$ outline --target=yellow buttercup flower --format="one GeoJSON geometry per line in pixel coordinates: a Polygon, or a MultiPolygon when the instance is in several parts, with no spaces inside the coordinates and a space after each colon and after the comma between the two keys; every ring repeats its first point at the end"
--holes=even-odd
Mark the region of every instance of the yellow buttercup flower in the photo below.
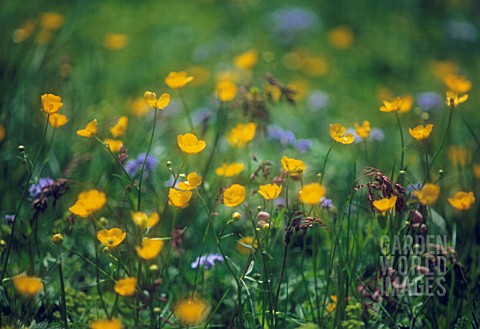
{"type": "Polygon", "coordinates": [[[429,137],[431,132],[433,128],[433,124],[427,124],[426,126],[420,125],[417,126],[413,128],[409,128],[409,132],[412,137],[416,140],[418,141],[426,139],[429,137]]]}
{"type": "Polygon", "coordinates": [[[64,16],[60,14],[51,12],[44,12],[40,17],[40,24],[44,29],[49,30],[56,30],[58,29],[63,25],[64,21],[64,16]]]}
{"type": "Polygon", "coordinates": [[[467,92],[471,89],[472,85],[470,81],[461,76],[455,75],[447,75],[443,80],[448,89],[449,90],[456,93],[461,94],[463,94],[467,92]]]}
{"type": "Polygon", "coordinates": [[[395,208],[395,205],[397,200],[397,196],[393,196],[389,198],[383,198],[379,200],[374,200],[373,203],[374,207],[381,212],[383,216],[384,216],[387,211],[395,208]]]}
{"type": "Polygon", "coordinates": [[[245,168],[244,164],[238,163],[233,163],[229,164],[225,163],[222,163],[221,167],[216,168],[215,173],[219,176],[228,177],[232,177],[237,175],[245,168]]]}
{"type": "Polygon", "coordinates": [[[352,30],[349,27],[345,26],[338,26],[328,31],[328,40],[331,46],[338,49],[347,49],[353,44],[354,38],[352,30]]]}
{"type": "Polygon", "coordinates": [[[254,138],[256,129],[256,123],[249,123],[245,124],[239,123],[233,128],[229,132],[226,137],[231,146],[240,148],[244,146],[254,138]]]}
{"type": "Polygon", "coordinates": [[[105,48],[113,51],[117,51],[123,49],[128,43],[128,35],[120,33],[109,33],[107,34],[106,34],[103,40],[103,44],[105,48]]]}
{"type": "Polygon", "coordinates": [[[449,203],[457,210],[467,210],[471,208],[475,201],[475,198],[473,192],[465,192],[459,191],[461,192],[457,192],[453,198],[448,198],[449,203]]]}
{"type": "Polygon", "coordinates": [[[246,194],[246,190],[244,186],[237,184],[233,184],[223,192],[223,200],[225,205],[229,207],[235,207],[239,205],[245,200],[246,194]]]}
{"type": "Polygon", "coordinates": [[[299,198],[300,202],[310,205],[314,206],[319,204],[322,197],[324,197],[326,193],[326,189],[321,184],[317,183],[311,183],[303,186],[299,193],[299,198]]]}
{"type": "Polygon", "coordinates": [[[58,112],[58,110],[64,105],[61,101],[61,97],[57,96],[53,94],[45,94],[41,95],[41,100],[44,113],[45,112],[49,114],[52,114],[58,112]]]}
{"type": "Polygon", "coordinates": [[[183,182],[181,182],[178,184],[178,188],[181,190],[188,191],[193,190],[202,183],[202,178],[195,172],[191,172],[187,177],[187,181],[183,182]]]}
{"type": "Polygon", "coordinates": [[[146,260],[150,260],[156,258],[159,254],[163,248],[164,244],[164,240],[154,239],[146,239],[142,241],[142,247],[136,246],[136,251],[139,257],[146,260]]]}
{"type": "Polygon", "coordinates": [[[355,123],[354,125],[356,132],[356,133],[360,138],[364,138],[365,139],[369,137],[371,129],[370,122],[365,120],[362,124],[361,127],[359,124],[355,123]]]}
{"type": "Polygon", "coordinates": [[[43,284],[40,278],[32,276],[20,275],[13,278],[13,283],[16,290],[21,294],[26,296],[31,297],[39,293],[43,288],[43,284]]]}
{"type": "Polygon", "coordinates": [[[258,246],[258,244],[254,237],[250,236],[245,236],[247,237],[243,237],[237,241],[236,247],[239,252],[244,255],[248,255],[256,250],[258,246]],[[250,248],[248,247],[246,246],[250,246],[250,248]]]}
{"type": "Polygon", "coordinates": [[[273,200],[277,198],[280,194],[282,190],[282,186],[278,186],[277,184],[273,183],[273,184],[260,185],[258,192],[265,200],[273,200]]]}
{"type": "Polygon", "coordinates": [[[429,183],[428,183],[423,186],[421,190],[414,191],[414,194],[418,199],[421,204],[429,206],[433,205],[437,200],[439,196],[440,192],[440,187],[437,185],[429,183]]]}
{"type": "Polygon", "coordinates": [[[474,175],[476,179],[480,179],[480,164],[476,164],[475,166],[474,164],[473,171],[474,175]]]}
{"type": "Polygon", "coordinates": [[[189,326],[196,325],[206,320],[210,312],[210,305],[206,302],[200,299],[194,298],[189,298],[177,302],[173,309],[174,314],[177,319],[184,325],[189,326]]]}
{"type": "Polygon", "coordinates": [[[113,153],[119,153],[123,145],[123,142],[119,140],[109,139],[111,138],[107,138],[103,141],[106,143],[107,143],[110,149],[113,153]]]}
{"type": "Polygon", "coordinates": [[[127,278],[121,279],[116,282],[114,286],[114,291],[121,296],[132,296],[135,292],[137,284],[137,279],[133,277],[129,278],[127,278]]]}
{"type": "Polygon", "coordinates": [[[190,191],[184,191],[176,190],[170,187],[168,196],[169,198],[169,204],[175,207],[179,208],[183,208],[187,207],[190,200],[192,196],[192,192],[190,191]]]}
{"type": "Polygon", "coordinates": [[[159,214],[157,212],[153,212],[148,215],[146,213],[140,212],[131,212],[131,217],[134,223],[138,226],[142,228],[149,228],[154,226],[159,222],[160,218],[159,214]]]}
{"type": "Polygon", "coordinates": [[[291,177],[296,177],[300,176],[304,173],[306,169],[306,165],[302,160],[298,160],[294,158],[289,158],[285,156],[283,156],[281,160],[282,165],[283,169],[289,173],[291,177]]]}
{"type": "Polygon", "coordinates": [[[354,139],[354,135],[350,133],[346,133],[346,129],[345,127],[341,125],[336,123],[337,124],[330,124],[330,136],[337,142],[344,144],[349,144],[353,143],[354,139]]]}
{"type": "Polygon", "coordinates": [[[413,97],[411,96],[405,96],[401,97],[396,97],[392,102],[384,101],[383,100],[384,105],[380,107],[380,111],[385,112],[396,112],[402,113],[407,112],[411,110],[413,106],[413,97]]]}
{"type": "Polygon", "coordinates": [[[170,88],[175,89],[179,89],[183,87],[193,80],[194,79],[192,76],[188,76],[187,72],[183,71],[181,72],[177,72],[173,71],[169,73],[169,75],[165,78],[165,82],[170,88]]]}
{"type": "Polygon", "coordinates": [[[58,113],[54,113],[49,115],[49,123],[52,127],[57,128],[58,128],[64,125],[68,122],[68,120],[66,116],[58,113]]]}
{"type": "Polygon", "coordinates": [[[97,121],[95,118],[94,120],[87,124],[87,125],[84,129],[78,130],[77,131],[77,135],[84,137],[89,138],[93,137],[96,133],[97,131],[97,121]]]}
{"type": "Polygon", "coordinates": [[[237,93],[238,89],[237,85],[233,82],[228,80],[224,81],[221,81],[216,84],[215,89],[215,95],[220,101],[225,102],[230,101],[234,99],[237,93]]]}
{"type": "Polygon", "coordinates": [[[318,56],[312,56],[308,55],[310,56],[305,56],[302,61],[302,68],[303,72],[311,76],[317,77],[324,76],[328,71],[328,65],[327,61],[324,57],[318,56]]]}
{"type": "Polygon", "coordinates": [[[331,313],[336,309],[338,300],[336,295],[331,295],[330,298],[331,302],[328,302],[327,306],[327,310],[330,314],[331,313]]]}
{"type": "Polygon", "coordinates": [[[258,58],[258,53],[257,51],[252,49],[253,50],[248,50],[243,53],[235,58],[234,61],[236,67],[247,70],[252,68],[257,64],[258,58]]]}
{"type": "Polygon", "coordinates": [[[111,318],[113,319],[99,320],[95,321],[90,324],[90,329],[123,329],[121,320],[115,318],[111,318]]]}
{"type": "Polygon", "coordinates": [[[124,135],[128,127],[128,117],[124,116],[121,116],[113,127],[111,127],[110,132],[112,135],[112,136],[116,138],[121,137],[124,135]]]}
{"type": "Polygon", "coordinates": [[[148,91],[147,90],[144,94],[144,98],[146,102],[151,108],[164,110],[169,104],[170,102],[171,96],[167,93],[163,93],[157,100],[157,97],[155,93],[148,91]]]}
{"type": "Polygon", "coordinates": [[[196,154],[200,152],[205,149],[206,146],[206,142],[202,140],[199,140],[194,134],[188,133],[184,135],[178,135],[177,138],[177,143],[182,152],[188,154],[196,154]]]}
{"type": "Polygon", "coordinates": [[[97,238],[102,244],[110,249],[114,249],[121,243],[122,243],[126,236],[126,233],[121,230],[122,229],[116,228],[111,228],[113,229],[105,230],[101,230],[97,232],[97,238]]]}
{"type": "Polygon", "coordinates": [[[94,189],[83,192],[78,195],[77,200],[75,204],[69,208],[69,211],[81,217],[87,218],[93,212],[102,208],[106,202],[106,197],[104,193],[94,189]]]}
{"type": "Polygon", "coordinates": [[[447,91],[446,94],[446,102],[447,106],[454,108],[468,100],[469,95],[467,94],[460,96],[459,95],[459,94],[453,91],[447,91]]]}

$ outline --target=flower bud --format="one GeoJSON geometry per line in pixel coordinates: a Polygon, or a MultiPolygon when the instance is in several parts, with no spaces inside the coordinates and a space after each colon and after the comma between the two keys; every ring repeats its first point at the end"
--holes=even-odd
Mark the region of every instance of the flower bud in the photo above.
{"type": "Polygon", "coordinates": [[[58,233],[52,236],[51,240],[54,244],[59,245],[63,243],[64,239],[62,234],[58,233]]]}
{"type": "Polygon", "coordinates": [[[172,166],[172,160],[171,162],[170,160],[166,162],[166,166],[169,168],[173,167],[172,166]]]}
{"type": "Polygon", "coordinates": [[[151,266],[150,264],[149,270],[153,272],[159,271],[158,270],[158,266],[156,264],[152,264],[151,266]]]}
{"type": "Polygon", "coordinates": [[[270,220],[270,215],[269,213],[265,211],[262,211],[258,213],[257,217],[259,221],[264,221],[266,222],[270,220]]]}
{"type": "Polygon", "coordinates": [[[406,171],[405,170],[401,170],[399,173],[400,176],[402,176],[406,175],[406,171]]]}
{"type": "Polygon", "coordinates": [[[107,254],[111,251],[110,250],[108,247],[104,247],[103,250],[104,253],[107,254]]]}
{"type": "Polygon", "coordinates": [[[104,226],[107,226],[108,224],[108,219],[104,217],[101,217],[99,220],[100,224],[104,226]]]}
{"type": "Polygon", "coordinates": [[[23,145],[19,145],[17,148],[17,151],[21,153],[24,153],[25,151],[25,147],[23,145]]]}
{"type": "Polygon", "coordinates": [[[4,248],[7,244],[7,242],[5,240],[1,239],[0,242],[0,248],[4,248]]]}
{"type": "Polygon", "coordinates": [[[238,212],[234,212],[231,217],[232,220],[239,221],[241,218],[241,214],[238,212]]]}

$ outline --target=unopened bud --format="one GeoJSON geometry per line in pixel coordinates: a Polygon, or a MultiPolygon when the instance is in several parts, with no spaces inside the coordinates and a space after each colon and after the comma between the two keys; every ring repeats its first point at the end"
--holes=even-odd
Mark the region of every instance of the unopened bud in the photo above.
{"type": "Polygon", "coordinates": [[[161,309],[160,307],[155,307],[153,310],[154,313],[159,314],[160,314],[162,310],[161,309]]]}
{"type": "Polygon", "coordinates": [[[171,162],[170,160],[166,162],[166,166],[169,168],[173,167],[172,166],[172,160],[171,162]]]}
{"type": "Polygon", "coordinates": [[[110,251],[110,249],[108,247],[104,247],[103,250],[104,253],[108,254],[110,251]]]}
{"type": "Polygon", "coordinates": [[[54,244],[59,245],[63,243],[64,239],[62,234],[58,233],[59,234],[54,234],[51,239],[51,240],[54,244]]]}
{"type": "Polygon", "coordinates": [[[0,248],[4,248],[7,244],[7,242],[5,240],[1,239],[0,242],[0,248]]]}
{"type": "Polygon", "coordinates": [[[107,226],[108,224],[108,219],[104,217],[102,217],[99,219],[99,223],[104,226],[107,226]]]}
{"type": "Polygon", "coordinates": [[[443,175],[444,173],[444,171],[440,169],[438,172],[438,175],[443,175]]]}
{"type": "Polygon", "coordinates": [[[17,148],[17,151],[21,153],[24,153],[25,151],[25,147],[23,145],[19,145],[17,148]]]}
{"type": "Polygon", "coordinates": [[[156,264],[152,264],[151,266],[150,264],[149,270],[153,272],[159,271],[158,270],[158,266],[156,264]]]}
{"type": "Polygon", "coordinates": [[[257,216],[258,220],[264,221],[266,222],[270,220],[270,215],[269,213],[265,211],[260,211],[262,212],[259,212],[257,216]]]}
{"type": "Polygon", "coordinates": [[[406,171],[405,170],[401,170],[399,173],[400,176],[402,176],[406,175],[406,171]]]}
{"type": "Polygon", "coordinates": [[[241,218],[241,214],[238,212],[234,212],[231,217],[232,220],[239,221],[241,218]]]}

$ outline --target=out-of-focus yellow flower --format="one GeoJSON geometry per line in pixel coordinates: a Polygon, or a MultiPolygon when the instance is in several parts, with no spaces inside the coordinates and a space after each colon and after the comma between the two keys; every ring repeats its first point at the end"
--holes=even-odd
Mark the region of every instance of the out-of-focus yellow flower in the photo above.
{"type": "Polygon", "coordinates": [[[257,64],[258,58],[258,52],[255,50],[251,49],[246,51],[240,55],[236,57],[235,56],[234,62],[236,67],[247,70],[252,68],[257,64]]]}
{"type": "Polygon", "coordinates": [[[354,125],[356,132],[356,133],[360,138],[364,138],[365,139],[369,137],[371,129],[370,122],[365,120],[362,124],[361,127],[359,124],[355,123],[354,125]]]}
{"type": "Polygon", "coordinates": [[[318,56],[312,56],[308,55],[310,56],[305,56],[302,61],[302,71],[311,76],[318,77],[324,76],[328,71],[328,65],[327,61],[324,57],[318,56]]]}
{"type": "Polygon", "coordinates": [[[459,94],[463,94],[467,92],[471,89],[472,85],[470,81],[461,76],[453,75],[447,75],[443,80],[448,89],[449,90],[459,94]]]}
{"type": "Polygon", "coordinates": [[[173,309],[174,314],[177,319],[184,325],[189,326],[196,325],[206,320],[210,312],[210,305],[206,302],[200,299],[194,298],[189,298],[177,302],[173,309]]]}
{"type": "Polygon", "coordinates": [[[349,48],[353,44],[354,38],[353,32],[349,27],[345,26],[338,26],[328,31],[328,40],[331,46],[338,49],[345,49],[349,48]]]}
{"type": "Polygon", "coordinates": [[[238,184],[234,184],[229,187],[230,188],[225,189],[223,196],[223,200],[225,205],[229,207],[235,207],[241,204],[245,200],[246,194],[246,190],[244,186],[238,184]]]}
{"type": "Polygon", "coordinates": [[[97,238],[102,244],[110,249],[114,249],[121,243],[122,243],[126,236],[126,233],[121,230],[122,229],[116,228],[111,228],[113,229],[105,230],[101,230],[97,232],[97,238]]]}
{"type": "Polygon", "coordinates": [[[206,145],[206,142],[202,140],[199,140],[194,134],[188,133],[184,135],[178,135],[177,138],[177,143],[182,152],[188,154],[196,154],[200,152],[205,149],[206,145]]]}
{"type": "Polygon", "coordinates": [[[423,186],[421,190],[414,191],[414,195],[417,197],[419,202],[424,205],[430,206],[434,204],[437,200],[439,196],[440,192],[440,187],[437,185],[429,183],[428,183],[423,186]]]}
{"type": "Polygon", "coordinates": [[[155,239],[144,239],[142,242],[142,247],[136,246],[136,251],[139,257],[146,260],[150,260],[156,258],[162,250],[164,245],[164,241],[163,240],[155,239]]]}
{"type": "Polygon", "coordinates": [[[306,168],[306,164],[301,160],[300,160],[293,158],[289,158],[285,156],[283,156],[281,160],[282,166],[284,170],[288,172],[290,176],[294,177],[298,177],[302,175],[305,172],[306,168]]]}
{"type": "Polygon", "coordinates": [[[396,112],[403,113],[407,112],[411,110],[413,106],[413,97],[409,95],[401,97],[397,97],[391,102],[389,102],[385,100],[383,101],[384,105],[380,107],[380,111],[385,112],[396,112]]]}
{"type": "Polygon", "coordinates": [[[354,135],[351,133],[346,133],[346,127],[343,126],[339,124],[335,123],[336,124],[330,124],[330,135],[335,141],[340,143],[343,144],[349,144],[353,143],[354,139],[354,135]]]}
{"type": "Polygon", "coordinates": [[[15,30],[12,37],[14,43],[20,43],[26,41],[32,34],[35,28],[35,21],[33,20],[27,20],[20,28],[15,30]]]}
{"type": "Polygon", "coordinates": [[[93,137],[96,133],[97,131],[97,121],[95,118],[94,120],[87,124],[87,125],[84,129],[78,130],[77,131],[77,135],[84,137],[89,138],[93,137]]]}
{"type": "Polygon", "coordinates": [[[254,138],[256,129],[256,124],[252,122],[245,124],[240,123],[230,130],[226,137],[228,141],[231,146],[239,148],[244,146],[254,138]]]}
{"type": "Polygon", "coordinates": [[[134,223],[140,227],[143,228],[149,228],[154,226],[159,222],[160,218],[159,214],[157,212],[153,212],[148,215],[146,213],[140,212],[131,212],[131,217],[134,223]]]}
{"type": "Polygon", "coordinates": [[[36,35],[35,40],[36,43],[40,45],[43,45],[48,44],[51,40],[53,36],[53,32],[50,30],[42,28],[36,35]]]}
{"type": "Polygon", "coordinates": [[[192,81],[192,85],[203,85],[211,80],[210,79],[211,74],[209,70],[207,70],[207,68],[203,66],[193,66],[188,69],[188,72],[193,76],[196,78],[192,81]]]}
{"type": "Polygon", "coordinates": [[[426,126],[420,125],[417,126],[413,128],[409,128],[409,132],[412,137],[416,140],[418,141],[426,139],[429,137],[431,132],[433,128],[433,124],[427,124],[426,126]]]}
{"type": "Polygon", "coordinates": [[[147,103],[151,108],[164,110],[169,104],[170,102],[170,95],[167,93],[163,93],[157,100],[156,94],[152,92],[146,91],[144,94],[144,98],[147,103]]]}
{"type": "Polygon", "coordinates": [[[184,191],[176,190],[170,187],[168,196],[169,198],[169,204],[175,207],[179,208],[183,208],[187,207],[190,200],[192,196],[192,192],[190,191],[184,191]]]}
{"type": "Polygon", "coordinates": [[[43,14],[42,12],[40,19],[40,23],[41,27],[47,30],[56,30],[63,26],[64,20],[64,16],[60,14],[51,12],[44,12],[43,14]]]}
{"type": "Polygon", "coordinates": [[[239,252],[244,255],[248,255],[256,250],[258,246],[257,242],[253,236],[245,236],[247,237],[243,237],[237,241],[236,247],[239,252]]]}
{"type": "Polygon", "coordinates": [[[446,94],[446,103],[448,107],[454,108],[463,103],[467,101],[469,96],[468,94],[465,94],[461,96],[460,97],[458,93],[451,91],[447,91],[446,94]]]}
{"type": "Polygon", "coordinates": [[[473,171],[474,175],[476,179],[480,179],[480,164],[476,164],[475,166],[474,164],[473,171]]]}
{"type": "Polygon", "coordinates": [[[215,91],[215,95],[220,101],[225,102],[230,101],[234,99],[237,93],[238,89],[237,85],[234,82],[227,80],[223,81],[221,81],[216,84],[215,91]]]}
{"type": "Polygon", "coordinates": [[[16,290],[21,294],[26,296],[31,297],[37,294],[43,289],[43,285],[41,279],[33,276],[20,275],[13,278],[13,283],[16,290]]]}
{"type": "Polygon", "coordinates": [[[105,48],[113,51],[117,51],[123,49],[128,43],[128,35],[119,33],[109,33],[107,34],[106,34],[103,40],[103,44],[105,48]]]}
{"type": "Polygon", "coordinates": [[[455,75],[459,70],[459,69],[458,65],[454,62],[450,60],[445,60],[447,61],[433,61],[431,66],[433,72],[435,76],[441,79],[448,75],[455,75]]]}
{"type": "Polygon", "coordinates": [[[381,212],[384,217],[385,213],[390,210],[395,208],[395,205],[397,200],[397,196],[393,196],[389,198],[383,198],[379,200],[374,200],[373,203],[374,207],[381,212]]]}
{"type": "Polygon", "coordinates": [[[237,175],[245,168],[244,164],[238,163],[233,163],[229,164],[225,163],[222,163],[221,167],[216,168],[215,173],[219,176],[228,177],[232,177],[237,175]]]}
{"type": "Polygon", "coordinates": [[[293,81],[292,81],[286,86],[294,91],[293,99],[294,97],[295,101],[300,101],[304,99],[308,94],[309,90],[310,89],[309,84],[306,80],[302,79],[297,79],[293,81]]]}
{"type": "Polygon", "coordinates": [[[282,91],[280,87],[276,85],[266,84],[264,88],[264,91],[266,95],[268,98],[269,99],[273,101],[279,101],[282,95],[282,91]]]}
{"type": "Polygon", "coordinates": [[[52,236],[51,240],[54,244],[59,245],[63,243],[64,239],[62,234],[58,233],[52,236]]]}
{"type": "Polygon", "coordinates": [[[90,324],[90,329],[123,329],[121,320],[115,318],[111,318],[113,319],[99,320],[95,321],[91,323],[90,324]]]}
{"type": "Polygon", "coordinates": [[[146,104],[146,102],[144,98],[136,98],[136,99],[129,101],[128,105],[132,114],[138,117],[146,116],[149,112],[150,111],[150,107],[146,104]]]}
{"type": "Polygon", "coordinates": [[[321,198],[325,196],[326,192],[326,191],[325,187],[318,183],[311,183],[303,186],[299,193],[299,198],[300,202],[310,205],[314,206],[319,204],[321,200],[321,198]]]}
{"type": "Polygon", "coordinates": [[[43,111],[49,114],[52,114],[58,112],[58,110],[64,105],[61,101],[61,97],[57,96],[53,94],[43,94],[41,97],[42,107],[43,105],[43,111]]]}
{"type": "Polygon", "coordinates": [[[94,189],[79,194],[77,200],[75,204],[69,208],[69,211],[81,217],[87,218],[93,212],[102,208],[106,202],[106,197],[104,193],[94,189]]]}
{"type": "Polygon", "coordinates": [[[110,149],[113,153],[119,153],[123,145],[123,142],[119,140],[109,139],[111,138],[107,138],[103,141],[106,143],[107,143],[110,149]]]}
{"type": "Polygon", "coordinates": [[[3,124],[0,124],[0,141],[1,143],[4,139],[6,135],[6,130],[3,124]]]}
{"type": "Polygon", "coordinates": [[[178,89],[182,88],[194,79],[194,77],[192,76],[188,76],[187,72],[183,71],[181,72],[177,72],[173,71],[169,73],[169,74],[165,79],[165,81],[166,85],[173,89],[178,89]]]}
{"type": "Polygon", "coordinates": [[[331,313],[336,309],[338,300],[336,295],[331,295],[330,298],[331,302],[328,302],[327,306],[327,310],[330,314],[331,313]]]}
{"type": "Polygon", "coordinates": [[[124,116],[121,116],[113,127],[111,127],[110,131],[113,137],[118,138],[118,137],[122,137],[125,133],[128,127],[128,117],[124,116]]]}
{"type": "Polygon", "coordinates": [[[457,146],[453,145],[449,147],[448,152],[448,156],[451,163],[455,166],[459,166],[463,167],[470,163],[472,156],[470,150],[462,146],[457,146]]]}
{"type": "Polygon", "coordinates": [[[259,193],[266,200],[273,200],[277,198],[280,194],[282,190],[282,185],[278,186],[278,185],[274,183],[275,184],[268,184],[259,186],[258,194],[259,193]]]}
{"type": "Polygon", "coordinates": [[[58,128],[64,125],[68,122],[68,120],[66,116],[58,113],[54,113],[49,115],[49,123],[52,127],[57,128],[58,128]]]}
{"type": "Polygon", "coordinates": [[[189,191],[194,189],[201,184],[202,180],[202,178],[195,172],[191,172],[187,177],[187,181],[183,182],[181,182],[178,184],[178,188],[181,190],[189,191]]]}
{"type": "Polygon", "coordinates": [[[453,198],[448,198],[449,203],[457,210],[461,211],[462,210],[467,210],[471,208],[475,201],[475,198],[473,192],[465,192],[459,191],[461,192],[457,192],[453,198]]]}
{"type": "Polygon", "coordinates": [[[114,286],[114,291],[121,296],[132,296],[135,292],[135,291],[137,284],[137,279],[133,277],[129,277],[131,278],[124,278],[117,281],[114,286]]]}

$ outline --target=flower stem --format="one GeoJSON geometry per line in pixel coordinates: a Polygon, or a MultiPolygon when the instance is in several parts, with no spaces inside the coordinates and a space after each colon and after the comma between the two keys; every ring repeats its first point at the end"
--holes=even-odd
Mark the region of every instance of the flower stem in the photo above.
{"type": "Polygon", "coordinates": [[[322,169],[320,180],[320,185],[323,181],[324,175],[325,174],[325,170],[328,158],[330,153],[334,146],[335,146],[336,142],[334,141],[330,147],[328,151],[324,160],[323,166],[322,169]]]}
{"type": "Polygon", "coordinates": [[[193,132],[194,130],[194,128],[190,113],[189,109],[186,102],[185,97],[183,93],[182,89],[179,89],[180,98],[181,98],[183,106],[185,110],[187,118],[188,123],[191,131],[193,132]]]}
{"type": "Polygon", "coordinates": [[[144,171],[148,155],[149,155],[152,144],[155,131],[157,114],[157,108],[156,110],[155,108],[154,113],[153,127],[147,152],[143,161],[139,179],[138,188],[138,197],[137,208],[137,212],[141,210],[141,190],[143,178],[144,171]]]}
{"type": "Polygon", "coordinates": [[[400,166],[400,170],[404,170],[404,161],[405,145],[403,132],[400,120],[400,118],[397,111],[394,112],[396,117],[401,139],[401,157],[400,166]]]}
{"type": "Polygon", "coordinates": [[[61,313],[62,319],[64,323],[64,329],[68,329],[67,308],[66,303],[65,288],[62,265],[62,255],[60,255],[58,261],[58,269],[60,282],[61,302],[61,313]]]}

